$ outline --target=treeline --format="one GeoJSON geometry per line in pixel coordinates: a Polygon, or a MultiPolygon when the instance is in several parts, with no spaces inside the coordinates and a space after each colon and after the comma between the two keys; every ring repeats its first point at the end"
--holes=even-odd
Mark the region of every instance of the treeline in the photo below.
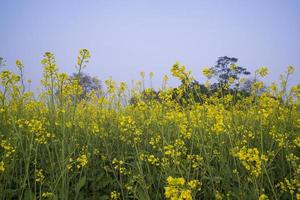
{"type": "MultiPolygon", "coordinates": [[[[224,56],[225,57],[219,57],[216,63],[213,67],[205,67],[203,70],[203,75],[207,77],[206,83],[201,83],[193,78],[190,71],[186,71],[185,66],[180,66],[180,63],[175,63],[171,69],[172,75],[178,78],[182,82],[179,86],[171,89],[172,99],[182,104],[193,102],[194,103],[201,103],[205,102],[205,99],[214,96],[223,97],[230,94],[234,97],[233,102],[249,96],[250,96],[254,89],[257,94],[259,94],[267,89],[258,79],[259,77],[263,77],[267,75],[268,71],[266,67],[261,68],[255,72],[254,78],[249,78],[250,72],[245,68],[237,65],[238,60],[237,58],[224,56]]],[[[135,104],[141,101],[148,102],[146,101],[152,100],[163,101],[160,97],[161,91],[157,91],[151,88],[143,91],[141,96],[136,96],[131,98],[130,103],[135,104]]]]}

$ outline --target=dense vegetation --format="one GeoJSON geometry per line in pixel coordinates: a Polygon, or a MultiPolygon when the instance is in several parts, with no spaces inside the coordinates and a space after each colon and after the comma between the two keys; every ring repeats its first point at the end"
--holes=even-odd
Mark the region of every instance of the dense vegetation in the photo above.
{"type": "Polygon", "coordinates": [[[135,88],[129,89],[124,82],[118,85],[111,79],[105,81],[106,89],[101,89],[97,81],[92,82],[93,87],[87,90],[83,87],[81,77],[90,57],[89,51],[82,49],[78,57],[77,71],[71,78],[65,73],[59,73],[53,53],[47,52],[41,62],[44,68],[44,72],[42,80],[43,90],[38,96],[25,88],[26,83],[23,77],[24,67],[21,61],[15,62],[19,73],[15,73],[3,69],[0,74],[1,87],[0,98],[0,199],[173,199],[300,199],[300,167],[299,163],[300,151],[300,85],[288,87],[288,79],[295,69],[290,65],[285,74],[281,76],[281,84],[266,86],[259,80],[268,74],[268,70],[265,66],[256,71],[253,80],[247,90],[242,89],[243,75],[249,74],[246,69],[236,65],[236,59],[223,57],[215,67],[204,68],[203,73],[209,78],[217,77],[214,85],[207,81],[203,86],[194,80],[191,73],[177,62],[171,69],[172,75],[180,80],[182,84],[176,88],[167,87],[167,77],[164,78],[163,88],[157,92],[151,88],[144,88],[142,84],[137,84],[135,88]]]}

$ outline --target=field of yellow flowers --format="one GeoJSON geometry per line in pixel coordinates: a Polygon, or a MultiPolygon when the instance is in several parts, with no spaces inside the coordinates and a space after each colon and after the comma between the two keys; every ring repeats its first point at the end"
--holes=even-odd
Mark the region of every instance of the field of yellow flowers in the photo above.
{"type": "MultiPolygon", "coordinates": [[[[76,80],[70,81],[66,73],[60,73],[52,53],[46,52],[41,62],[44,68],[44,73],[41,81],[43,88],[40,94],[36,95],[25,89],[23,74],[24,67],[21,61],[16,61],[17,73],[2,69],[0,73],[1,88],[0,95],[0,199],[115,199],[169,199],[173,200],[210,199],[300,199],[300,85],[288,87],[287,80],[294,70],[290,65],[278,85],[272,84],[263,93],[256,92],[263,86],[263,82],[258,81],[253,84],[251,95],[236,99],[233,94],[220,95],[221,91],[209,97],[203,96],[203,103],[197,103],[192,101],[179,102],[173,98],[171,88],[165,87],[158,93],[160,100],[148,98],[145,102],[140,86],[130,89],[123,83],[117,84],[111,79],[105,81],[106,89],[101,91],[92,91],[84,98],[79,98],[83,89],[76,80]],[[133,96],[138,100],[133,104],[128,101],[133,96]]],[[[171,70],[173,76],[185,82],[177,92],[179,97],[183,94],[192,77],[185,67],[175,63],[171,70]]],[[[77,72],[81,73],[88,63],[90,56],[89,51],[82,49],[78,57],[77,72]]],[[[257,76],[266,76],[268,72],[267,68],[262,68],[256,71],[257,76]]],[[[152,89],[145,89],[145,93],[151,93],[152,89]]],[[[209,75],[209,71],[205,69],[204,74],[209,75]]]]}

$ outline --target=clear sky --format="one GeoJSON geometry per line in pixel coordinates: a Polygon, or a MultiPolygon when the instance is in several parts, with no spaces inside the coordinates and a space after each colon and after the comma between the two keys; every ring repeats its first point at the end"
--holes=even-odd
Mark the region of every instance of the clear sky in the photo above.
{"type": "MultiPolygon", "coordinates": [[[[92,75],[97,75],[102,81],[110,76],[117,81],[125,81],[130,83],[132,79],[138,79],[140,71],[155,72],[154,82],[157,87],[161,84],[162,76],[169,73],[170,67],[177,61],[185,65],[201,83],[205,81],[201,73],[203,67],[214,65],[218,57],[226,55],[239,58],[239,65],[246,67],[252,72],[260,66],[267,66],[271,70],[267,80],[269,82],[278,80],[279,76],[290,63],[297,69],[292,81],[293,85],[300,82],[300,0],[222,0],[218,1],[210,0],[147,0],[48,0],[0,0],[0,56],[7,60],[8,68],[13,68],[16,59],[21,59],[26,67],[26,77],[32,79],[37,87],[43,70],[40,61],[44,52],[51,51],[56,55],[58,65],[63,71],[71,73],[75,70],[76,57],[80,48],[88,48],[92,53],[91,63],[85,71],[92,75]]],[[[171,84],[176,85],[176,81],[172,79],[171,84]]]]}

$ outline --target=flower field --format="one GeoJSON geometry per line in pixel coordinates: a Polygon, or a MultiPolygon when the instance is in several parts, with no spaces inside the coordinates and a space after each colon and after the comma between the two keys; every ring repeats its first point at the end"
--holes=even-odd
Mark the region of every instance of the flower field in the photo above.
{"type": "MultiPolygon", "coordinates": [[[[83,88],[76,79],[71,81],[66,73],[59,72],[54,55],[47,51],[41,61],[44,71],[41,83],[43,87],[38,95],[27,89],[23,77],[24,67],[21,61],[16,62],[17,72],[1,69],[0,76],[1,85],[0,102],[0,199],[142,199],[169,199],[173,200],[208,199],[300,199],[300,85],[288,86],[288,80],[295,70],[292,66],[288,67],[279,84],[265,85],[260,79],[268,74],[268,68],[262,67],[255,72],[256,78],[248,95],[224,91],[231,87],[231,83],[239,81],[234,79],[210,95],[196,92],[197,102],[194,93],[187,92],[193,80],[192,74],[177,62],[171,69],[171,74],[182,82],[181,86],[175,89],[167,86],[167,76],[161,90],[157,92],[150,88],[144,88],[142,81],[130,89],[125,83],[118,84],[110,79],[105,81],[105,89],[96,91],[92,90],[82,98],[83,88]]],[[[88,64],[90,56],[88,50],[82,49],[78,57],[76,71],[80,74],[88,64]]],[[[211,71],[207,67],[203,71],[207,77],[211,77],[211,71]]]]}

